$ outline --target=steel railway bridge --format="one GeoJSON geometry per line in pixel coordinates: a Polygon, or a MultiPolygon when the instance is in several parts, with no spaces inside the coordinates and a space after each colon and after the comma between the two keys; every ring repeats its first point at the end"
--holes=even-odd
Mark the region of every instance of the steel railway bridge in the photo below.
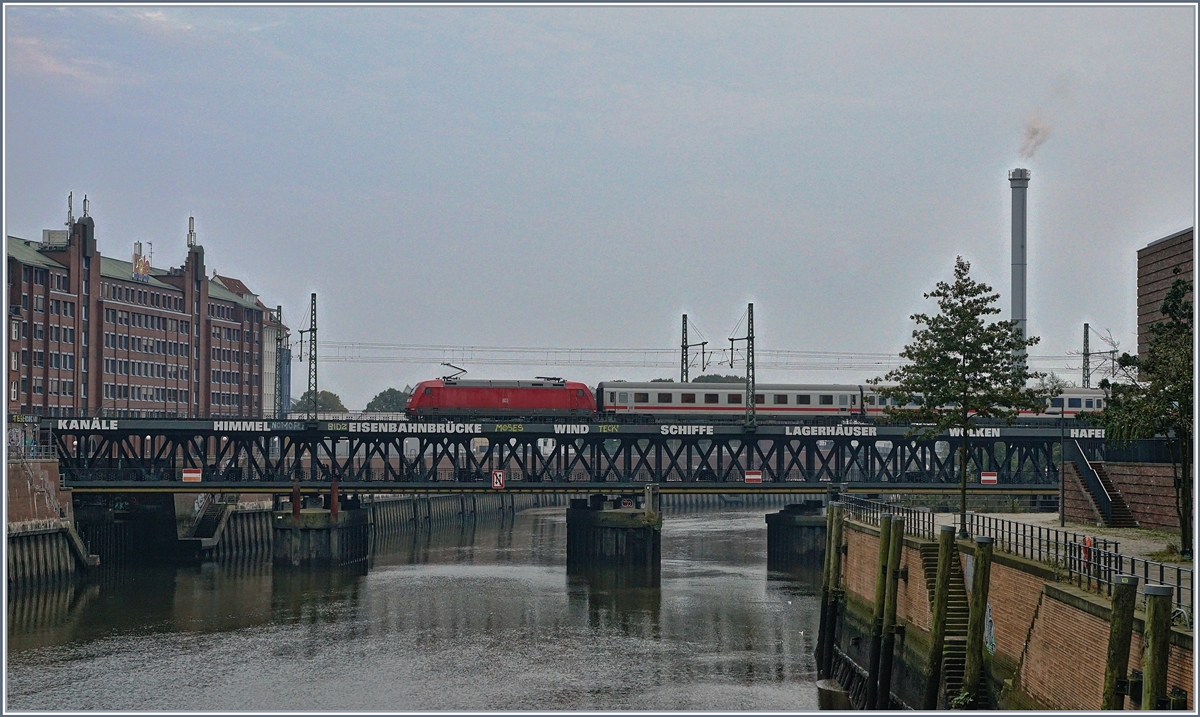
{"type": "MultiPolygon", "coordinates": [[[[664,493],[711,492],[818,493],[835,484],[850,492],[946,492],[958,486],[960,436],[920,437],[908,426],[847,421],[833,425],[761,425],[751,431],[740,425],[493,422],[472,418],[428,422],[388,421],[167,420],[42,418],[40,428],[58,456],[63,487],[79,492],[198,492],[286,493],[299,483],[306,492],[331,488],[374,493],[478,492],[496,490],[493,481],[507,491],[606,492],[637,490],[652,482],[664,493]]],[[[994,425],[979,429],[970,437],[968,473],[972,491],[1037,494],[1056,493],[1059,479],[1055,448],[1062,439],[1076,439],[1089,450],[1102,449],[1102,433],[1081,424],[1069,430],[1066,426],[994,425]],[[980,471],[996,472],[995,484],[979,484],[980,471]]]]}

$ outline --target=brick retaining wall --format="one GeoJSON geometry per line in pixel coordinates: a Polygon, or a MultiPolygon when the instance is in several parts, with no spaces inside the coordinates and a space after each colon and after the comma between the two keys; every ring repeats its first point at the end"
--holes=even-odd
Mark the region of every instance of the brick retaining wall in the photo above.
{"type": "Polygon", "coordinates": [[[59,469],[57,460],[24,459],[8,461],[7,492],[8,523],[21,523],[36,520],[72,519],[71,492],[59,489],[59,469]]]}
{"type": "Polygon", "coordinates": [[[1167,530],[1179,530],[1179,523],[1175,508],[1174,478],[1170,464],[1124,463],[1105,462],[1105,468],[1109,477],[1124,498],[1140,527],[1167,530]]]}

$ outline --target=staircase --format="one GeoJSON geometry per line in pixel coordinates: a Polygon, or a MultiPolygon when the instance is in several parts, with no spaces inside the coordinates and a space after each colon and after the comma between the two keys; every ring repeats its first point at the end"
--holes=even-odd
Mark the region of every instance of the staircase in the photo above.
{"type": "MultiPolygon", "coordinates": [[[[951,564],[942,670],[943,693],[942,700],[946,705],[961,692],[964,677],[966,650],[966,639],[969,615],[969,605],[960,560],[953,560],[951,564]]],[[[934,598],[939,548],[937,543],[923,543],[919,549],[928,588],[928,597],[932,607],[934,598]]],[[[980,683],[984,691],[976,694],[986,694],[986,685],[980,683]]]]}
{"type": "Polygon", "coordinates": [[[225,508],[225,504],[214,502],[210,502],[205,508],[201,516],[194,526],[191,537],[197,539],[210,539],[214,537],[219,526],[221,518],[225,508]]]}
{"type": "MultiPolygon", "coordinates": [[[[1130,527],[1135,528],[1139,526],[1123,497],[1110,479],[1102,462],[1089,462],[1090,467],[1094,470],[1111,501],[1112,520],[1107,527],[1114,527],[1123,528],[1130,527]]],[[[1088,487],[1084,483],[1085,490],[1088,487]]]]}

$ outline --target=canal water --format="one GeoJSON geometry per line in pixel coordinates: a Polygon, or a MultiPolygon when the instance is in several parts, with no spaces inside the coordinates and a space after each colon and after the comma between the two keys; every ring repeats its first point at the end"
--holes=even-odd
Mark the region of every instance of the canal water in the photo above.
{"type": "Polygon", "coordinates": [[[543,508],[404,537],[377,546],[369,570],[293,570],[257,563],[128,569],[89,585],[9,595],[6,707],[15,710],[346,710],[816,710],[815,667],[811,653],[817,636],[820,566],[804,575],[767,573],[764,508],[668,515],[663,527],[661,572],[657,577],[606,570],[566,571],[566,519],[563,508],[543,508]]]}

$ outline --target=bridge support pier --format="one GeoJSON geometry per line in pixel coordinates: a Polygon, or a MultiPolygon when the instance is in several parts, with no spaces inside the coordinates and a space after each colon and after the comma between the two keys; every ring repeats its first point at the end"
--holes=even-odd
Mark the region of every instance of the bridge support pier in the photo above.
{"type": "Polygon", "coordinates": [[[641,495],[629,494],[615,496],[593,495],[586,499],[572,499],[567,512],[567,565],[605,564],[658,569],[661,557],[661,535],[662,519],[657,485],[646,485],[641,495]]]}
{"type": "Polygon", "coordinates": [[[827,534],[826,517],[821,516],[822,502],[818,501],[788,504],[781,512],[766,514],[768,570],[788,570],[796,568],[812,568],[814,572],[822,567],[825,556],[827,534]]]}
{"type": "Polygon", "coordinates": [[[363,509],[344,510],[337,512],[325,509],[302,509],[297,516],[293,510],[275,512],[273,524],[273,563],[278,566],[335,566],[365,561],[368,557],[370,529],[368,511],[363,509]]]}

